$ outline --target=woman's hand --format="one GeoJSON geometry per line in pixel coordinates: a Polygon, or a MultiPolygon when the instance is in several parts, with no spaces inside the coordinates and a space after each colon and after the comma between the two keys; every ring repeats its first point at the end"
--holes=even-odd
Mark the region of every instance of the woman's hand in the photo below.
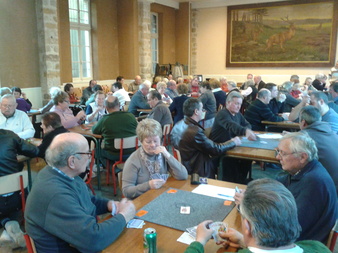
{"type": "Polygon", "coordinates": [[[222,241],[216,244],[221,244],[226,247],[231,246],[231,247],[240,248],[245,248],[244,238],[242,234],[236,230],[231,228],[228,228],[227,232],[219,232],[220,237],[226,240],[224,241],[222,241]]]}
{"type": "Polygon", "coordinates": [[[170,154],[164,146],[158,146],[154,152],[156,154],[162,153],[166,159],[169,159],[170,158],[170,154]]]}
{"type": "Polygon", "coordinates": [[[150,188],[153,189],[158,189],[162,187],[162,185],[164,185],[166,181],[165,181],[162,179],[153,179],[149,181],[150,188]]]}

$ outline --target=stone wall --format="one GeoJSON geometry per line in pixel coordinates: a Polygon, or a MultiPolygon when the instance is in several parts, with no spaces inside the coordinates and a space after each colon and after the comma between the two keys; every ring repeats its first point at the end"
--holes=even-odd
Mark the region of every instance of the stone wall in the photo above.
{"type": "Polygon", "coordinates": [[[196,73],[197,65],[197,38],[198,22],[197,24],[198,9],[192,9],[191,12],[191,40],[190,44],[191,48],[191,52],[190,75],[194,75],[198,73],[196,73]]]}

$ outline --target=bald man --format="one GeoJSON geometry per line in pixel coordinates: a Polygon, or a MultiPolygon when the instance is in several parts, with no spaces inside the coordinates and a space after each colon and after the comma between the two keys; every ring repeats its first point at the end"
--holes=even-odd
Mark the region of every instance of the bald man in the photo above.
{"type": "Polygon", "coordinates": [[[128,87],[128,92],[134,94],[139,90],[139,85],[140,85],[142,81],[141,76],[137,75],[136,77],[135,75],[134,81],[129,84],[128,87]]]}
{"type": "MultiPolygon", "coordinates": [[[[136,131],[137,123],[135,116],[131,113],[124,111],[120,111],[120,106],[119,99],[114,96],[108,95],[105,101],[105,106],[108,113],[101,118],[97,123],[97,124],[93,126],[92,131],[94,134],[98,134],[103,136],[104,143],[104,147],[101,154],[102,156],[112,160],[115,160],[119,158],[119,150],[114,149],[114,138],[122,138],[134,136],[136,135],[136,131]]],[[[124,154],[129,156],[135,149],[129,149],[124,151],[124,154]]]]}
{"type": "Polygon", "coordinates": [[[135,213],[135,207],[133,203],[124,199],[120,202],[99,198],[95,196],[91,196],[85,183],[78,175],[86,171],[86,167],[91,156],[87,140],[82,135],[74,133],[65,133],[56,136],[48,149],[46,153],[46,159],[49,165],[39,172],[33,187],[28,197],[25,214],[26,222],[26,231],[33,238],[37,252],[97,252],[102,250],[114,242],[124,229],[126,223],[134,217],[135,213]],[[99,223],[97,221],[96,216],[110,211],[114,216],[109,219],[99,223]]]}

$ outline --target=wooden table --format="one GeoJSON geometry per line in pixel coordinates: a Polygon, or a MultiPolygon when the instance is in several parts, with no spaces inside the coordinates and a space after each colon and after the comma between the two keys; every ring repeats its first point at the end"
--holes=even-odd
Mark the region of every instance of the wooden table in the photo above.
{"type": "Polygon", "coordinates": [[[100,164],[99,159],[101,156],[101,144],[103,136],[98,134],[93,134],[91,130],[91,129],[94,124],[92,123],[88,124],[85,124],[76,126],[68,129],[71,132],[78,133],[82,135],[88,139],[94,142],[95,146],[95,163],[97,166],[97,176],[98,190],[101,190],[101,181],[100,172],[101,174],[100,168],[100,164]]]}
{"type": "Polygon", "coordinates": [[[261,123],[266,125],[266,128],[270,125],[284,129],[287,129],[300,130],[300,126],[299,123],[297,123],[290,121],[273,122],[269,121],[261,121],[261,123]]]}
{"type": "MultiPolygon", "coordinates": [[[[145,228],[151,227],[156,229],[157,233],[157,243],[158,253],[173,253],[184,252],[188,245],[176,241],[184,233],[178,230],[148,222],[146,222],[142,229],[134,229],[126,228],[115,242],[102,251],[106,253],[111,252],[117,252],[121,253],[128,252],[143,252],[143,232],[145,228]]],[[[190,177],[188,180],[180,181],[170,178],[169,178],[166,184],[161,189],[155,190],[150,190],[134,200],[135,205],[137,210],[141,208],[171,187],[182,190],[191,191],[197,186],[190,184],[190,177]]],[[[224,220],[231,228],[235,228],[236,230],[241,231],[241,218],[239,213],[235,207],[224,220]]],[[[229,248],[226,250],[222,247],[215,244],[214,240],[209,240],[205,247],[205,252],[236,252],[237,249],[233,248],[229,248]]],[[[209,184],[219,186],[233,188],[236,186],[243,189],[245,186],[217,180],[208,179],[209,184]]],[[[201,206],[201,208],[205,208],[205,206],[201,206]]],[[[212,217],[210,217],[211,221],[212,217]]]]}
{"type": "Polygon", "coordinates": [[[32,123],[35,123],[36,121],[36,117],[37,115],[41,115],[42,114],[39,110],[35,109],[32,109],[26,114],[30,117],[32,117],[32,123]]]}
{"type": "Polygon", "coordinates": [[[226,152],[226,156],[236,158],[249,160],[266,162],[271,163],[279,163],[279,161],[276,157],[275,150],[257,149],[259,148],[243,147],[239,146],[226,152]]]}

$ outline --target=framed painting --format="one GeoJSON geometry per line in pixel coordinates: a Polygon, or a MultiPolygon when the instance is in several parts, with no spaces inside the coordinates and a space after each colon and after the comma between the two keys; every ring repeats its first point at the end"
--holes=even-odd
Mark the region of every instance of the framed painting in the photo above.
{"type": "Polygon", "coordinates": [[[330,0],[310,0],[304,1],[301,0],[297,1],[291,1],[257,4],[233,6],[228,6],[227,21],[227,42],[226,65],[228,67],[332,67],[334,63],[336,51],[337,27],[338,19],[338,1],[330,0]]]}

